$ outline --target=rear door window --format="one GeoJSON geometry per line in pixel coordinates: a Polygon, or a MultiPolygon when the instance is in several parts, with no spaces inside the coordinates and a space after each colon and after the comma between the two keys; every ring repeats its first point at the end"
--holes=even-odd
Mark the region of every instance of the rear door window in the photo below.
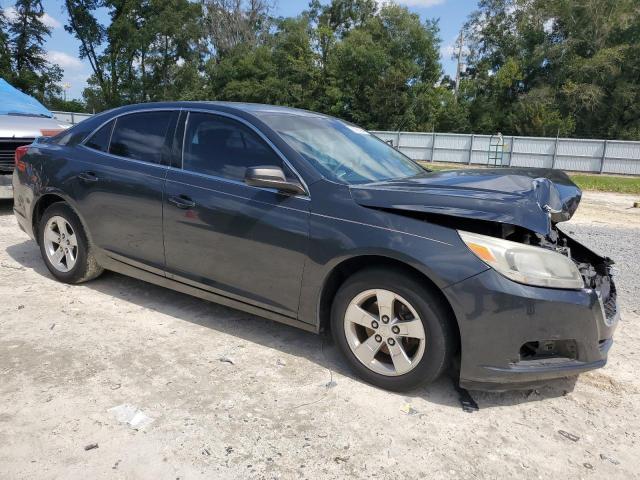
{"type": "Polygon", "coordinates": [[[167,111],[154,111],[128,114],[117,118],[111,139],[109,153],[123,157],[158,164],[162,164],[171,155],[166,141],[167,135],[170,128],[173,112],[167,111]]]}
{"type": "Polygon", "coordinates": [[[88,139],[85,143],[87,147],[103,152],[108,152],[114,121],[112,120],[103,126],[88,139]]]}

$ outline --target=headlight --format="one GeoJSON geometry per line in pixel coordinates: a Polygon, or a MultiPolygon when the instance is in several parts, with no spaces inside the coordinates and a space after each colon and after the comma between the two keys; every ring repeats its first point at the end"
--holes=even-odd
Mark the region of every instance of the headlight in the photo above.
{"type": "Polygon", "coordinates": [[[576,265],[567,257],[559,253],[546,249],[469,232],[459,231],[459,235],[472,252],[480,259],[503,275],[517,282],[529,285],[555,288],[576,289],[584,289],[584,281],[576,265]]]}

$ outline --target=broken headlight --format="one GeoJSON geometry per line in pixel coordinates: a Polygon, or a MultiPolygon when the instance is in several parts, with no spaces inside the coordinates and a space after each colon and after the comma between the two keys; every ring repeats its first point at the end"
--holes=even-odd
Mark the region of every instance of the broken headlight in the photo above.
{"type": "Polygon", "coordinates": [[[554,288],[577,289],[584,289],[584,281],[577,267],[571,259],[561,254],[551,250],[469,232],[459,231],[461,238],[473,253],[480,259],[503,275],[517,282],[529,285],[554,288]]]}

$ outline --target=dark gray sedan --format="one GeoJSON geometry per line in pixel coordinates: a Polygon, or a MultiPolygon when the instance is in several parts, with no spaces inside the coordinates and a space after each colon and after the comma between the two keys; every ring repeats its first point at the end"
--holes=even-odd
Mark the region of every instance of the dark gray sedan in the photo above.
{"type": "Polygon", "coordinates": [[[456,359],[460,367],[460,383],[468,388],[505,389],[527,386],[552,378],[571,375],[604,366],[618,317],[610,259],[598,255],[557,229],[556,224],[569,219],[577,207],[582,193],[563,172],[534,169],[486,169],[433,173],[422,167],[357,126],[323,115],[294,109],[248,104],[179,102],[128,106],[100,114],[49,140],[18,148],[13,181],[15,214],[22,229],[38,242],[46,265],[54,277],[69,284],[91,280],[105,268],[311,331],[330,330],[347,363],[365,380],[386,389],[405,390],[434,380],[456,359]]]}

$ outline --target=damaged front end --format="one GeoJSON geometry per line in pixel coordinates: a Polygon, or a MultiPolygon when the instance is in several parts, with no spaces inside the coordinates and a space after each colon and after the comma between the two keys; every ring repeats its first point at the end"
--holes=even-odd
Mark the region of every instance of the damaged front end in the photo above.
{"type": "MultiPolygon", "coordinates": [[[[549,264],[554,262],[553,255],[536,259],[536,249],[515,249],[517,254],[501,251],[509,248],[502,245],[484,245],[471,251],[502,273],[508,270],[508,277],[521,283],[554,288],[592,289],[599,295],[609,314],[615,302],[615,289],[611,274],[612,260],[598,255],[557,228],[558,223],[570,220],[581,201],[582,192],[563,171],[519,168],[515,169],[477,169],[430,173],[411,178],[387,181],[351,187],[352,198],[361,205],[424,220],[455,229],[463,234],[467,232],[509,241],[532,247],[539,247],[557,253],[570,260],[571,266],[556,257],[556,266],[549,264]],[[551,274],[556,273],[560,278],[555,282],[552,276],[547,280],[516,274],[518,257],[523,262],[546,262],[551,274]],[[493,247],[501,255],[509,253],[510,257],[493,264],[487,256],[493,247]]],[[[524,266],[535,271],[536,264],[524,266]]]]}
{"type": "Polygon", "coordinates": [[[472,253],[491,268],[447,287],[445,292],[458,320],[461,338],[460,384],[468,388],[499,390],[528,387],[548,379],[572,375],[601,367],[605,364],[619,316],[613,272],[613,261],[592,251],[557,226],[570,219],[578,207],[582,192],[563,172],[531,169],[481,170],[430,174],[413,178],[351,187],[352,198],[360,205],[454,229],[472,253]]]}
{"type": "Polygon", "coordinates": [[[555,227],[552,241],[540,237],[540,247],[552,249],[566,256],[575,263],[583,279],[585,288],[595,291],[600,301],[605,322],[610,326],[616,322],[618,316],[617,305],[617,294],[613,277],[614,261],[608,257],[602,257],[555,227]]]}

